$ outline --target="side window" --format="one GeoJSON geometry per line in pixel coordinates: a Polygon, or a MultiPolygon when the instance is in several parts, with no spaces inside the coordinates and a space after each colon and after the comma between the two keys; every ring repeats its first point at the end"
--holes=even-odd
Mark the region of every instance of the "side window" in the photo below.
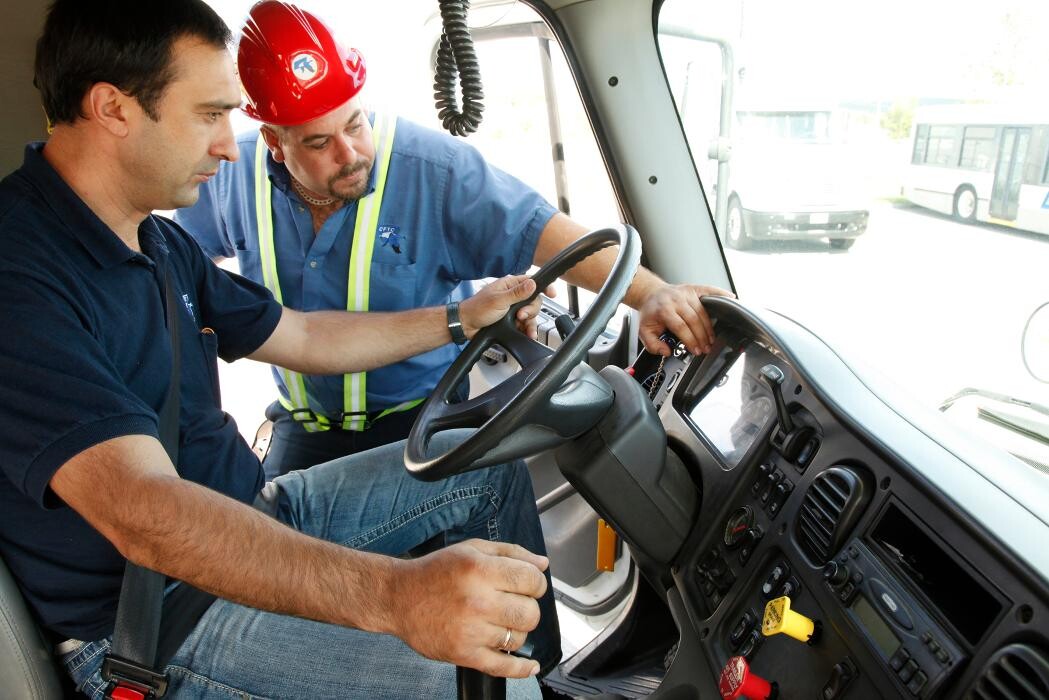
{"type": "Polygon", "coordinates": [[[933,126],[930,130],[928,149],[925,162],[936,165],[956,165],[956,127],[950,126],[933,126]]]}
{"type": "MultiPolygon", "coordinates": [[[[474,28],[472,32],[482,75],[485,108],[484,119],[477,132],[468,137],[468,141],[480,150],[488,161],[527,183],[554,205],[587,228],[598,228],[617,223],[622,220],[598,146],[562,50],[538,16],[530,11],[532,18],[517,16],[513,25],[474,28]]],[[[558,280],[556,301],[566,307],[570,304],[567,284],[558,280]]],[[[579,289],[580,311],[585,311],[593,297],[588,291],[579,289]]]]}
{"type": "Polygon", "coordinates": [[[915,138],[913,155],[912,159],[912,163],[916,164],[920,164],[924,163],[929,139],[929,125],[918,125],[915,138]]]}
{"type": "Polygon", "coordinates": [[[984,127],[968,126],[964,130],[961,159],[960,163],[961,167],[985,171],[989,171],[994,158],[994,141],[996,129],[992,127],[984,127]]]}

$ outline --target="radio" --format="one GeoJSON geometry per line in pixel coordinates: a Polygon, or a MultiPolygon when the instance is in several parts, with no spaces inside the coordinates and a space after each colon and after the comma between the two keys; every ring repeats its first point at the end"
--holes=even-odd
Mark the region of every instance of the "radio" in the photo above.
{"type": "Polygon", "coordinates": [[[855,538],[843,548],[836,559],[829,561],[824,568],[824,578],[852,623],[862,632],[890,675],[912,697],[931,698],[967,657],[951,636],[896,579],[864,543],[855,538]]]}

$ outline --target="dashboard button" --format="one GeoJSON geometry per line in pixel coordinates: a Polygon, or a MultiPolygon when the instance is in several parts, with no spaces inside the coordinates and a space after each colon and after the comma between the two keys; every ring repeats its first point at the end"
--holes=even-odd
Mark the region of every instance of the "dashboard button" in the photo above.
{"type": "Polygon", "coordinates": [[[793,484],[788,480],[784,479],[772,488],[772,493],[767,508],[768,512],[774,519],[778,514],[785,501],[789,496],[793,489],[793,484]]]}
{"type": "Polygon", "coordinates": [[[783,476],[779,471],[774,471],[767,479],[759,497],[760,500],[763,505],[768,503],[774,488],[776,487],[783,478],[783,476]]]}
{"type": "Polygon", "coordinates": [[[915,674],[908,683],[907,686],[908,690],[914,695],[919,695],[921,691],[924,687],[928,679],[925,673],[919,670],[915,674]]]}
{"type": "Polygon", "coordinates": [[[890,665],[893,670],[899,672],[910,658],[909,653],[906,648],[901,646],[890,659],[890,665]]]}
{"type": "Polygon", "coordinates": [[[849,582],[844,585],[839,593],[839,600],[844,604],[848,605],[851,601],[856,591],[855,585],[849,582]]]}
{"type": "Polygon", "coordinates": [[[898,672],[898,676],[902,682],[906,683],[911,680],[915,673],[919,668],[917,663],[913,659],[909,659],[906,663],[898,672]]]}
{"type": "Polygon", "coordinates": [[[751,491],[754,496],[758,495],[762,488],[766,483],[769,475],[774,469],[774,465],[770,463],[763,463],[758,468],[756,478],[751,487],[751,491]]]}
{"type": "Polygon", "coordinates": [[[749,660],[753,659],[760,647],[763,641],[761,633],[757,630],[752,630],[742,646],[739,650],[739,654],[749,660]]]}
{"type": "Polygon", "coordinates": [[[894,620],[903,627],[908,630],[913,629],[913,623],[909,614],[897,595],[888,588],[884,583],[877,579],[872,578],[869,582],[870,587],[878,606],[891,615],[894,620]]]}
{"type": "Polygon", "coordinates": [[[940,663],[945,664],[950,660],[950,656],[945,650],[941,648],[940,650],[935,652],[934,654],[936,658],[940,663]]]}
{"type": "Polygon", "coordinates": [[[734,650],[743,642],[747,635],[753,628],[756,621],[756,616],[750,611],[745,611],[730,634],[729,641],[734,650]]]}
{"type": "Polygon", "coordinates": [[[767,600],[777,597],[777,593],[790,574],[790,569],[786,563],[780,562],[775,565],[762,585],[761,590],[763,597],[767,600]]]}
{"type": "Polygon", "coordinates": [[[759,526],[755,526],[748,530],[744,539],[743,544],[739,552],[739,562],[741,566],[746,564],[764,535],[763,529],[759,526]]]}
{"type": "Polygon", "coordinates": [[[801,586],[797,578],[792,576],[783,586],[781,593],[782,596],[786,596],[792,598],[796,598],[800,591],[801,586]]]}

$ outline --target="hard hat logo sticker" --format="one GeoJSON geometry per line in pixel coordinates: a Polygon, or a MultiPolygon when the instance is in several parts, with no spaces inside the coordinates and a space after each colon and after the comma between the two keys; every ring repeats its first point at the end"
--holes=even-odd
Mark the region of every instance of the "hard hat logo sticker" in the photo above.
{"type": "Polygon", "coordinates": [[[301,52],[291,57],[291,70],[294,76],[300,81],[305,84],[311,83],[323,76],[326,66],[324,61],[318,56],[312,53],[306,52],[301,52]]]}

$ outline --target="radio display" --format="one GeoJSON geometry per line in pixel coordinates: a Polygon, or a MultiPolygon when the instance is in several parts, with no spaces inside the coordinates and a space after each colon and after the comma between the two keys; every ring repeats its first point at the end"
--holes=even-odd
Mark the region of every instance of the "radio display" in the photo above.
{"type": "Polygon", "coordinates": [[[750,373],[746,372],[747,355],[744,351],[733,361],[726,371],[700,399],[690,412],[689,417],[720,455],[727,466],[731,468],[736,466],[751,448],[775,413],[775,406],[769,393],[750,373]]]}
{"type": "Polygon", "coordinates": [[[864,595],[858,595],[853,605],[852,609],[862,624],[865,630],[886,659],[891,658],[900,646],[900,642],[892,630],[873,607],[864,595]]]}

